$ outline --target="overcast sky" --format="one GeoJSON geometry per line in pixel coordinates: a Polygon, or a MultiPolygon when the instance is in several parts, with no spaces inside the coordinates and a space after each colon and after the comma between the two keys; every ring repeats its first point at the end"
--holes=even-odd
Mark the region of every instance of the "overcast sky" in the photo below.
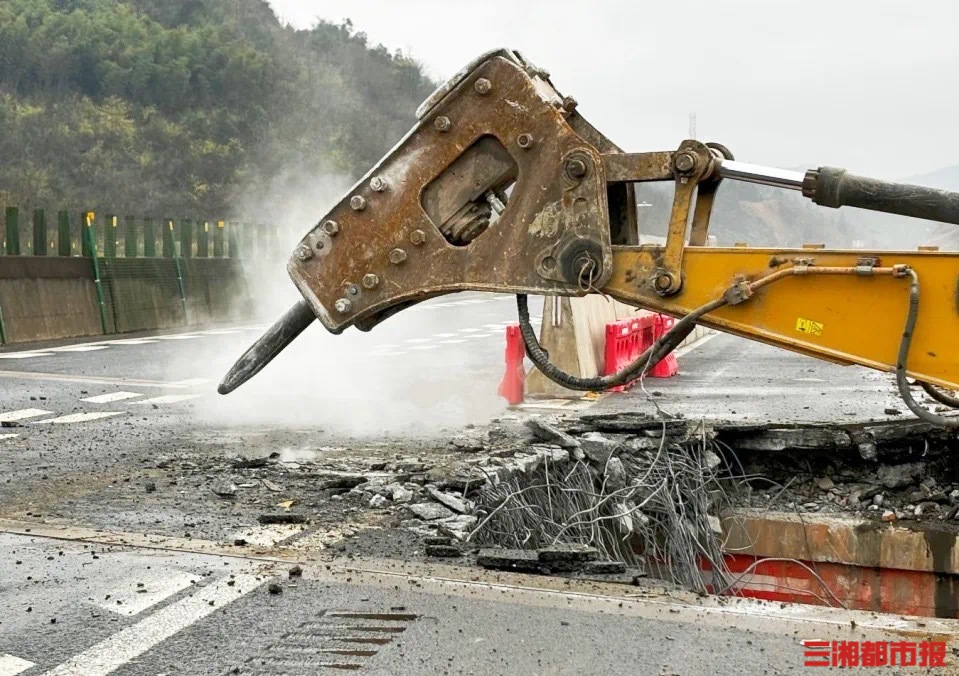
{"type": "Polygon", "coordinates": [[[898,178],[959,164],[959,44],[959,3],[948,0],[807,0],[788,2],[773,0],[623,0],[487,0],[463,2],[452,0],[269,0],[282,21],[306,29],[319,18],[338,22],[347,17],[374,42],[412,54],[435,79],[445,79],[481,52],[500,46],[516,48],[550,72],[559,91],[577,98],[582,113],[623,148],[635,152],[672,149],[688,134],[690,112],[697,115],[697,139],[723,142],[743,161],[790,167],[833,165],[883,178],[898,178]]]}

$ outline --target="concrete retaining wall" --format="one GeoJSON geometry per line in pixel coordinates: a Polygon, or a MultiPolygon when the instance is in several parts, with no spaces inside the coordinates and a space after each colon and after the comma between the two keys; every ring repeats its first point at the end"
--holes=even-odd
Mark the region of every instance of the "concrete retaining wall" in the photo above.
{"type": "Polygon", "coordinates": [[[6,340],[10,343],[100,334],[102,330],[91,263],[88,259],[25,257],[0,257],[0,310],[3,314],[6,340]]]}
{"type": "MultiPolygon", "coordinates": [[[[235,259],[190,259],[184,260],[141,258],[102,259],[98,260],[104,303],[104,317],[107,333],[120,333],[243,320],[252,317],[252,306],[240,261],[235,259]]],[[[0,306],[6,343],[15,343],[103,334],[92,261],[88,258],[21,256],[2,256],[0,260],[0,306]]]]}

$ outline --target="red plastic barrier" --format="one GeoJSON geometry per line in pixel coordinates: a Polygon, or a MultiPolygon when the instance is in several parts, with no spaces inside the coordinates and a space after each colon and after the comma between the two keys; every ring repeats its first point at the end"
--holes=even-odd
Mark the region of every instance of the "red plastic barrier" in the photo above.
{"type": "Polygon", "coordinates": [[[519,325],[511,325],[506,328],[506,348],[505,352],[506,368],[504,376],[498,388],[498,394],[506,399],[510,405],[516,405],[522,403],[524,399],[525,371],[524,365],[525,345],[521,334],[519,325]]]}
{"type": "MultiPolygon", "coordinates": [[[[670,354],[653,367],[648,373],[649,377],[660,378],[666,378],[674,376],[678,373],[678,363],[674,352],[670,354]]],[[[657,340],[673,327],[675,319],[666,315],[656,314],[653,319],[654,323],[654,340],[657,340]]]]}
{"type": "MultiPolygon", "coordinates": [[[[605,361],[603,374],[608,375],[623,369],[651,345],[654,338],[654,327],[651,314],[643,316],[615,321],[607,324],[606,328],[605,361]]],[[[629,388],[633,383],[612,387],[610,391],[623,391],[629,388]]]]}
{"type": "MultiPolygon", "coordinates": [[[[607,323],[606,334],[604,375],[612,374],[622,369],[632,362],[673,326],[674,320],[670,317],[652,313],[644,313],[638,317],[607,323]]],[[[660,378],[671,377],[679,371],[675,355],[671,354],[647,371],[647,376],[660,378]]],[[[611,391],[623,391],[631,387],[631,383],[610,388],[611,391]]]]}

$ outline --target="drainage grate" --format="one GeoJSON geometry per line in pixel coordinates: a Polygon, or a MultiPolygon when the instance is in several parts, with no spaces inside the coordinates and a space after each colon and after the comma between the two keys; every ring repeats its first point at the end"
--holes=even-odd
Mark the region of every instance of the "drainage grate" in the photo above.
{"type": "Polygon", "coordinates": [[[406,613],[377,613],[341,610],[323,612],[317,619],[304,622],[264,650],[262,654],[249,660],[245,673],[255,676],[304,676],[308,674],[344,671],[357,671],[365,667],[365,662],[407,629],[407,624],[417,619],[417,615],[406,613]]]}

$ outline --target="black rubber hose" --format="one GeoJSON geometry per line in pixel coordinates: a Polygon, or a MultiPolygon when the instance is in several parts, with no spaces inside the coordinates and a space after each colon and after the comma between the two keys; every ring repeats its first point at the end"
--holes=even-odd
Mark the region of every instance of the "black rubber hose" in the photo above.
{"type": "Polygon", "coordinates": [[[575,390],[600,391],[628,383],[638,378],[677,348],[693,330],[699,318],[708,313],[727,304],[726,298],[719,298],[693,311],[680,320],[666,333],[635,360],[623,369],[615,373],[604,376],[586,378],[574,376],[563,371],[550,362],[548,356],[539,343],[529,319],[528,300],[526,295],[518,294],[516,298],[521,333],[525,342],[528,356],[544,375],[552,381],[566,388],[575,390]]]}
{"type": "Polygon", "coordinates": [[[959,408],[959,398],[949,395],[944,391],[929,383],[924,382],[920,382],[920,385],[927,394],[929,396],[940,404],[953,408],[959,408]]]}
{"type": "Polygon", "coordinates": [[[923,420],[940,426],[951,427],[959,427],[959,418],[949,418],[937,415],[927,410],[918,403],[912,395],[906,374],[906,365],[918,314],[920,295],[919,281],[917,273],[909,268],[908,273],[911,277],[908,313],[901,341],[896,364],[896,377],[898,390],[907,407],[918,417],[923,420]]]}

